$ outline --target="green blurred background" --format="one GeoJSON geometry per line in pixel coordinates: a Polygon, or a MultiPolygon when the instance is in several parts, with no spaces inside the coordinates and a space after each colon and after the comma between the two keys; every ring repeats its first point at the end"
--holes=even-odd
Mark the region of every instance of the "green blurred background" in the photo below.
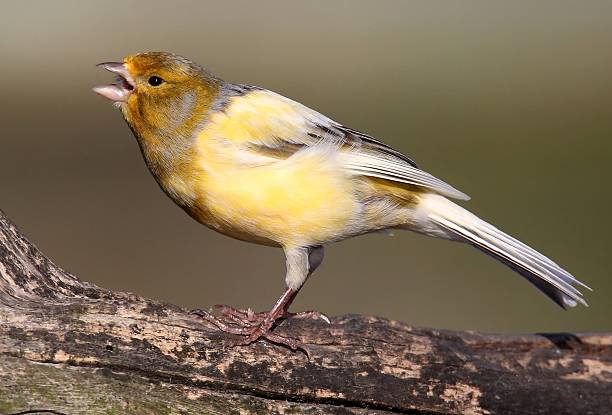
{"type": "Polygon", "coordinates": [[[125,290],[189,307],[223,303],[266,310],[284,287],[284,263],[282,251],[231,240],[197,224],[167,199],[147,172],[135,141],[117,110],[90,90],[93,85],[110,82],[111,76],[94,65],[139,51],[162,50],[182,54],[204,65],[227,80],[264,86],[311,106],[345,124],[380,138],[417,160],[427,170],[474,197],[465,206],[558,261],[596,290],[587,296],[592,307],[563,312],[513,272],[470,247],[408,233],[364,236],[328,247],[325,263],[306,285],[293,308],[319,310],[332,315],[348,313],[374,314],[425,326],[503,332],[612,330],[611,226],[612,98],[612,1],[434,2],[430,1],[210,2],[55,2],[4,1],[0,18],[1,89],[0,118],[0,206],[43,251],[64,267],[83,278],[112,289],[125,290]]]}

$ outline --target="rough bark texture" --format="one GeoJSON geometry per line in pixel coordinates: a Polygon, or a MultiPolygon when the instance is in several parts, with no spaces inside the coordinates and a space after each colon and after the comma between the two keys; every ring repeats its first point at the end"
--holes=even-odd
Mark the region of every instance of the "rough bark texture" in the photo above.
{"type": "Polygon", "coordinates": [[[300,339],[306,344],[310,356],[261,342],[248,347],[224,348],[224,335],[181,308],[126,293],[112,292],[81,281],[56,266],[33,246],[0,211],[0,415],[35,409],[53,410],[67,414],[387,414],[395,413],[488,414],[604,414],[612,412],[612,334],[551,334],[506,336],[416,328],[397,322],[374,317],[348,316],[334,318],[331,325],[313,321],[286,321],[277,330],[300,339]]]}

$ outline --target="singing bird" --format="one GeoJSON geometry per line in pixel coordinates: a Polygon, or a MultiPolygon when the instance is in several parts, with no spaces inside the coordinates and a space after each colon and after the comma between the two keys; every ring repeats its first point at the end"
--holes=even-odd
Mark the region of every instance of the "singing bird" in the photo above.
{"type": "Polygon", "coordinates": [[[98,65],[117,75],[116,84],[95,87],[94,91],[116,103],[137,140],[148,168],[163,191],[191,217],[215,231],[241,240],[283,249],[286,256],[286,289],[269,312],[259,313],[222,306],[220,317],[202,309],[195,312],[223,331],[242,336],[234,343],[244,345],[263,339],[297,349],[301,344],[295,339],[282,336],[273,331],[277,320],[294,316],[324,317],[318,313],[289,313],[288,308],[307,278],[321,264],[325,245],[359,235],[384,230],[406,230],[471,245],[512,268],[564,309],[587,303],[576,286],[587,287],[550,259],[469,212],[449,199],[469,200],[467,195],[418,167],[416,163],[399,151],[368,135],[345,126],[295,101],[261,87],[225,82],[194,62],[178,55],[162,52],[149,52],[128,56],[121,62],[109,62],[98,65]]]}

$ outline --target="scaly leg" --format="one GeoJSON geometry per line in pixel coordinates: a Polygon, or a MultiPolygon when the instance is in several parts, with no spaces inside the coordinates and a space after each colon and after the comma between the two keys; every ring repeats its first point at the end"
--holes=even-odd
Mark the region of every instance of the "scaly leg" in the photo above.
{"type": "Polygon", "coordinates": [[[286,278],[287,288],[269,312],[263,313],[255,313],[250,310],[241,310],[226,306],[216,306],[227,320],[225,321],[204,310],[195,310],[191,312],[199,316],[214,325],[220,330],[227,333],[243,336],[244,338],[237,341],[232,344],[234,346],[250,344],[260,339],[265,339],[274,343],[284,345],[295,351],[299,349],[304,350],[296,339],[285,337],[272,332],[273,327],[278,320],[292,317],[307,318],[320,318],[329,323],[329,319],[322,314],[315,311],[311,311],[299,313],[289,313],[288,309],[308,276],[316,269],[323,259],[323,247],[301,248],[285,249],[287,260],[287,274],[286,278]]]}

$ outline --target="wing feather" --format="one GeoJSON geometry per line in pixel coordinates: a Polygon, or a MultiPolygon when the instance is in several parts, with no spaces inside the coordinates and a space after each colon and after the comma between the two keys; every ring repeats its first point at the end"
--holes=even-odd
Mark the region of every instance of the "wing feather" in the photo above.
{"type": "Polygon", "coordinates": [[[340,162],[351,174],[379,178],[391,181],[419,186],[440,194],[457,199],[468,200],[469,196],[430,174],[420,169],[413,160],[386,144],[368,135],[342,125],[299,103],[270,91],[258,89],[247,91],[243,96],[233,98],[244,100],[231,106],[252,115],[251,126],[250,138],[245,144],[248,151],[255,151],[273,158],[286,158],[305,148],[322,145],[337,148],[340,162]]]}

